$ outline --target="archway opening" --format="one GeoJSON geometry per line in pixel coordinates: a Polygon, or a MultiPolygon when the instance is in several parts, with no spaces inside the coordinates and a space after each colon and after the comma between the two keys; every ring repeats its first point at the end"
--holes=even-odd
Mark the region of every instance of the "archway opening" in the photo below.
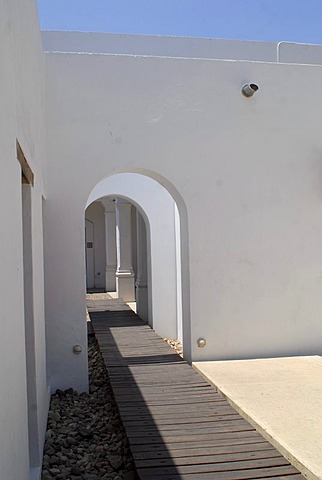
{"type": "Polygon", "coordinates": [[[89,196],[85,213],[85,239],[86,281],[88,291],[99,289],[110,294],[113,298],[123,298],[126,302],[136,301],[139,316],[150,323],[160,336],[183,340],[183,301],[182,290],[186,279],[182,280],[182,221],[178,205],[167,189],[154,179],[138,173],[119,173],[104,179],[96,185],[89,196]]]}
{"type": "Polygon", "coordinates": [[[88,298],[92,295],[102,299],[118,299],[123,301],[136,312],[138,307],[138,314],[145,321],[149,321],[147,288],[148,284],[148,262],[150,266],[150,255],[147,251],[147,227],[138,207],[126,198],[106,195],[92,202],[85,210],[85,249],[86,271],[86,287],[88,298]]]}

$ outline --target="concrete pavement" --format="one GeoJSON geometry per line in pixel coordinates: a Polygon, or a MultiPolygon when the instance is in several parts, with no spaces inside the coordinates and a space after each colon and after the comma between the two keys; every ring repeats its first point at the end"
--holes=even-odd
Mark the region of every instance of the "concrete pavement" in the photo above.
{"type": "Polygon", "coordinates": [[[194,362],[194,367],[223,393],[242,415],[248,420],[296,467],[309,479],[322,479],[322,357],[318,356],[299,357],[215,362],[194,362]]]}

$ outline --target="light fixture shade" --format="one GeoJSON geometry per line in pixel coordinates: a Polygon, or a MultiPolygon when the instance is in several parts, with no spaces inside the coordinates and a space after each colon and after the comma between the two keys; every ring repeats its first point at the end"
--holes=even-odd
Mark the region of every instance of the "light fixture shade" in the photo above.
{"type": "Polygon", "coordinates": [[[258,85],[257,85],[253,83],[249,83],[251,84],[245,84],[242,88],[242,93],[244,96],[249,98],[250,97],[254,95],[254,93],[258,91],[259,89],[258,85]]]}

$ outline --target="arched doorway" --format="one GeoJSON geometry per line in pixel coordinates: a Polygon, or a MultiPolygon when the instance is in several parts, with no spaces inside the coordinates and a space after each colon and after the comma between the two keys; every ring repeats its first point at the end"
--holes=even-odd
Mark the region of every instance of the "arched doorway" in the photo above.
{"type": "MultiPolygon", "coordinates": [[[[114,265],[114,284],[128,283],[130,289],[135,285],[136,297],[139,315],[146,318],[153,327],[160,335],[172,338],[179,338],[182,342],[182,300],[180,226],[180,218],[177,206],[173,198],[166,189],[153,179],[136,173],[121,173],[102,180],[92,191],[88,200],[86,212],[90,209],[92,213],[91,220],[96,218],[98,223],[97,230],[102,230],[103,216],[102,205],[105,209],[106,266],[106,292],[111,281],[111,271],[114,265]],[[119,225],[113,237],[117,236],[120,250],[120,229],[123,229],[123,236],[128,243],[130,238],[132,259],[126,258],[125,264],[118,259],[119,278],[115,268],[116,253],[108,243],[112,240],[108,225],[116,226],[116,214],[124,216],[123,223],[119,225]],[[132,221],[131,232],[127,226],[130,222],[129,207],[134,211],[134,222],[132,221]],[[97,212],[101,212],[99,221],[97,212]]],[[[104,267],[102,264],[96,267],[99,273],[103,271],[104,267]]],[[[102,259],[102,255],[98,252],[97,256],[102,259]]],[[[127,300],[131,300],[129,292],[127,300]]],[[[130,246],[126,247],[128,254],[130,246]]]]}

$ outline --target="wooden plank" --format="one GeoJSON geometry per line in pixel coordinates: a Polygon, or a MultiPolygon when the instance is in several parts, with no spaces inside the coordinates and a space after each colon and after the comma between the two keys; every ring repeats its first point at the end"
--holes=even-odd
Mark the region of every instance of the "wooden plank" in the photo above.
{"type": "MultiPolygon", "coordinates": [[[[232,472],[237,470],[260,469],[271,467],[285,467],[289,463],[282,457],[280,456],[275,458],[260,459],[231,462],[198,464],[196,465],[178,465],[148,468],[143,469],[139,468],[138,471],[144,471],[144,475],[148,474],[152,477],[153,474],[161,473],[164,475],[170,476],[176,473],[182,474],[193,473],[207,473],[232,472]]],[[[297,473],[294,467],[291,467],[291,472],[297,473]]]]}
{"type": "Polygon", "coordinates": [[[146,402],[156,402],[161,403],[165,400],[171,399],[173,404],[178,400],[184,401],[188,399],[192,399],[190,403],[197,403],[200,401],[208,403],[221,402],[225,399],[219,395],[217,396],[212,393],[214,392],[207,392],[203,393],[191,391],[180,391],[172,392],[172,395],[166,393],[154,394],[150,392],[147,392],[142,389],[139,392],[130,394],[115,392],[115,396],[119,399],[125,402],[133,401],[131,402],[134,403],[137,401],[146,400],[146,402]]]}
{"type": "Polygon", "coordinates": [[[142,389],[147,391],[158,392],[176,392],[177,390],[181,391],[194,391],[192,392],[198,391],[202,392],[203,391],[209,389],[213,392],[213,388],[206,384],[200,383],[196,383],[189,385],[185,383],[177,383],[174,385],[170,384],[170,385],[166,387],[163,385],[130,385],[125,387],[122,384],[114,387],[114,391],[122,393],[123,392],[135,392],[142,389]]]}
{"type": "Polygon", "coordinates": [[[224,463],[234,462],[246,460],[258,460],[271,459],[280,457],[280,454],[274,449],[267,450],[238,452],[231,452],[223,454],[212,454],[205,455],[204,450],[200,455],[180,457],[176,456],[165,458],[149,459],[145,458],[141,459],[135,458],[136,468],[166,467],[179,466],[198,465],[224,463]]]}
{"type": "MultiPolygon", "coordinates": [[[[182,405],[176,404],[171,406],[171,410],[168,405],[163,404],[161,405],[153,405],[153,415],[160,414],[167,414],[167,412],[180,413],[185,412],[183,411],[189,412],[193,415],[199,412],[209,412],[209,414],[215,411],[220,411],[220,409],[226,407],[226,402],[212,402],[188,404],[182,405]]],[[[125,414],[129,412],[133,411],[139,414],[147,414],[149,408],[144,403],[140,404],[123,404],[119,403],[118,405],[119,411],[125,414]]]]}
{"type": "Polygon", "coordinates": [[[163,444],[180,443],[192,441],[196,443],[197,442],[208,440],[216,440],[232,438],[240,438],[247,437],[247,434],[252,431],[250,429],[249,431],[233,432],[204,433],[189,434],[180,436],[170,435],[162,435],[160,434],[157,436],[147,438],[143,436],[131,436],[131,444],[136,445],[145,444],[149,443],[150,445],[155,444],[163,444]]]}
{"type": "Polygon", "coordinates": [[[201,450],[197,444],[192,448],[185,447],[182,449],[153,451],[135,452],[134,456],[136,460],[143,460],[158,459],[173,458],[192,457],[199,456],[201,451],[203,455],[214,455],[229,454],[245,452],[250,452],[251,455],[254,452],[272,450],[276,452],[276,449],[272,445],[267,442],[259,442],[261,443],[241,444],[232,444],[221,446],[216,445],[212,446],[203,446],[201,450]]]}
{"type": "MultiPolygon", "coordinates": [[[[287,465],[288,466],[271,467],[240,470],[221,472],[216,472],[214,477],[214,472],[209,472],[189,473],[185,474],[177,472],[169,475],[168,473],[164,474],[156,469],[139,469],[138,474],[141,480],[159,480],[163,477],[163,480],[238,480],[262,479],[264,478],[271,479],[272,477],[279,478],[284,478],[289,475],[289,480],[293,480],[296,474],[298,475],[298,471],[295,470],[293,466],[287,465]]],[[[297,480],[305,480],[303,476],[300,475],[297,480]]]]}
{"type": "MultiPolygon", "coordinates": [[[[171,408],[170,412],[165,408],[162,409],[162,406],[157,409],[153,409],[153,417],[156,421],[169,420],[170,423],[173,419],[177,418],[178,420],[182,419],[186,419],[190,411],[190,417],[191,421],[197,420],[203,418],[209,418],[226,417],[227,415],[238,416],[238,413],[230,407],[225,408],[225,405],[221,405],[220,408],[215,408],[211,409],[209,408],[201,409],[196,413],[194,404],[192,405],[190,410],[181,411],[183,409],[177,409],[171,408]]],[[[134,421],[142,421],[146,419],[146,410],[142,409],[138,412],[136,408],[128,408],[124,407],[122,410],[122,417],[130,417],[134,421]]]]}
{"type": "MultiPolygon", "coordinates": [[[[138,419],[132,416],[128,417],[124,416],[123,422],[130,426],[136,427],[153,425],[162,427],[168,425],[175,426],[179,427],[188,423],[187,416],[186,414],[181,418],[176,415],[172,415],[169,419],[169,416],[158,418],[153,417],[149,418],[145,415],[138,419]]],[[[195,424],[201,425],[208,422],[216,424],[224,421],[228,422],[231,420],[240,420],[240,416],[236,413],[231,415],[227,415],[209,416],[211,415],[189,417],[189,424],[195,424]]]]}
{"type": "Polygon", "coordinates": [[[193,439],[184,442],[168,444],[160,443],[162,444],[142,444],[132,445],[131,449],[134,455],[137,453],[158,452],[163,452],[170,453],[180,451],[184,451],[188,449],[195,449],[219,447],[226,447],[238,445],[265,444],[269,443],[264,438],[257,434],[257,435],[250,431],[247,436],[238,437],[238,438],[230,436],[223,438],[211,438],[207,440],[199,440],[197,444],[193,439]]]}
{"type": "MultiPolygon", "coordinates": [[[[275,479],[286,480],[305,480],[305,477],[302,475],[298,473],[293,474],[285,475],[274,477],[275,479]]],[[[260,477],[261,480],[272,480],[272,477],[260,477]]],[[[253,479],[256,480],[258,479],[253,479]]]]}
{"type": "MultiPolygon", "coordinates": [[[[175,376],[165,375],[161,372],[156,371],[154,374],[146,373],[146,375],[134,375],[128,372],[122,376],[123,371],[119,372],[114,370],[110,368],[107,368],[111,382],[124,386],[127,385],[131,386],[131,381],[133,386],[139,384],[141,388],[145,388],[145,386],[153,387],[153,385],[156,385],[165,387],[173,385],[175,380],[175,376]],[[155,377],[156,375],[160,376],[159,382],[155,381],[155,377]]],[[[194,379],[187,376],[182,376],[183,378],[179,381],[184,381],[188,385],[196,383],[194,379]]]]}
{"type": "Polygon", "coordinates": [[[139,399],[133,399],[133,402],[129,399],[125,399],[125,401],[122,397],[117,399],[120,406],[125,405],[135,405],[139,406],[143,404],[149,406],[164,406],[177,405],[175,406],[181,405],[183,409],[185,405],[190,405],[192,404],[197,405],[201,405],[205,404],[210,405],[214,405],[217,403],[222,403],[222,400],[217,400],[214,398],[206,399],[208,398],[196,398],[189,400],[189,397],[185,398],[176,398],[174,399],[170,397],[158,400],[146,400],[143,398],[139,399]]]}
{"type": "Polygon", "coordinates": [[[240,418],[226,421],[210,422],[190,422],[188,421],[184,424],[176,424],[178,423],[158,425],[158,429],[153,421],[147,425],[135,425],[133,426],[131,422],[125,421],[124,424],[128,432],[138,432],[141,434],[152,435],[152,433],[156,431],[161,432],[164,434],[172,432],[176,434],[177,429],[181,432],[191,431],[189,432],[201,431],[206,433],[209,431],[216,433],[216,432],[231,431],[242,431],[251,429],[248,422],[240,418]]]}
{"type": "MultiPolygon", "coordinates": [[[[134,387],[132,386],[127,387],[126,384],[121,387],[120,385],[116,384],[113,389],[114,393],[121,397],[122,396],[141,395],[145,395],[151,397],[159,397],[173,395],[178,395],[182,396],[185,395],[190,394],[194,396],[199,395],[209,394],[213,396],[214,392],[203,387],[196,386],[194,387],[190,387],[187,385],[181,388],[173,388],[170,384],[169,388],[165,387],[166,386],[158,387],[156,386],[155,392],[153,386],[149,385],[142,385],[134,387]]],[[[224,400],[224,397],[215,395],[223,400],[224,400]]]]}

